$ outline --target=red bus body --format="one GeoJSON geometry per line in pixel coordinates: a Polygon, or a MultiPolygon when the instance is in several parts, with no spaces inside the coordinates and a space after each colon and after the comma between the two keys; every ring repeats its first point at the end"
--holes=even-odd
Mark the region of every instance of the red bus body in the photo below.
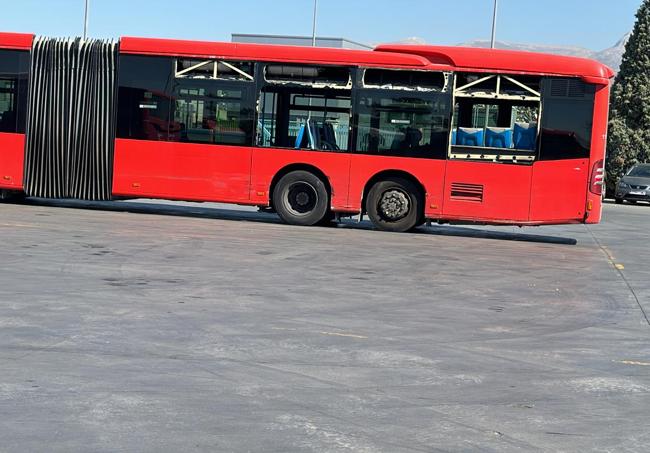
{"type": "MultiPolygon", "coordinates": [[[[370,181],[384,173],[408,174],[420,183],[425,193],[424,213],[427,219],[443,222],[473,222],[491,224],[535,225],[573,223],[598,223],[601,218],[601,195],[590,190],[596,166],[602,166],[605,154],[609,88],[612,71],[604,65],[589,60],[533,53],[467,48],[420,46],[381,46],[372,51],[134,38],[125,37],[120,40],[120,54],[168,56],[329,65],[501,74],[524,74],[578,78],[596,86],[590,154],[588,158],[536,161],[529,165],[510,165],[499,162],[381,156],[343,152],[334,153],[271,147],[215,145],[116,138],[114,151],[113,196],[120,197],[222,202],[258,206],[269,206],[272,182],[286,168],[310,168],[326,177],[331,191],[331,210],[351,214],[361,213],[364,193],[370,181]],[[451,196],[456,183],[483,186],[482,200],[475,200],[451,196]]],[[[23,189],[24,134],[0,133],[0,188],[18,190],[23,189]]],[[[0,48],[30,50],[33,35],[0,33],[0,48]]]]}

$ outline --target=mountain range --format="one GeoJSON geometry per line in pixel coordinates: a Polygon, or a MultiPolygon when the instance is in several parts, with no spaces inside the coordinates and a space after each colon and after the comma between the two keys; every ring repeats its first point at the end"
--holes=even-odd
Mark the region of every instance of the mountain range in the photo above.
{"type": "MultiPolygon", "coordinates": [[[[525,44],[500,41],[496,41],[496,48],[501,49],[515,50],[556,54],[580,57],[593,59],[601,62],[607,65],[616,71],[619,69],[627,41],[631,33],[628,33],[612,46],[604,50],[596,51],[581,47],[575,46],[559,46],[535,44],[525,44]]],[[[490,40],[474,40],[459,44],[459,46],[485,48],[490,46],[490,40]]],[[[410,44],[425,44],[424,39],[413,37],[401,41],[401,43],[410,44]]]]}

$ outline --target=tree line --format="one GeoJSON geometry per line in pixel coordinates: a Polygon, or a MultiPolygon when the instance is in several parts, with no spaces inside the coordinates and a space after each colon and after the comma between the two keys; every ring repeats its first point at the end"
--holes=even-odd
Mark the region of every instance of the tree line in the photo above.
{"type": "Polygon", "coordinates": [[[650,162],[650,0],[644,0],[636,14],[636,21],[631,35],[626,45],[621,66],[613,84],[611,97],[606,169],[608,187],[610,191],[625,171],[637,162],[650,162]]]}

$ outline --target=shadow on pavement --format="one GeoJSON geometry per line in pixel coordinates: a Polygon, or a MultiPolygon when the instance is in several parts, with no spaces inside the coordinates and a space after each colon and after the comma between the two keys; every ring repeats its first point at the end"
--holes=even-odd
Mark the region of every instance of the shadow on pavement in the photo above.
{"type": "MultiPolygon", "coordinates": [[[[24,201],[24,204],[82,209],[172,216],[226,220],[244,221],[279,224],[283,222],[274,214],[254,211],[247,209],[222,209],[222,208],[167,204],[151,202],[115,201],[99,202],[76,200],[56,200],[31,198],[24,201]]],[[[460,226],[434,225],[434,226],[418,228],[413,234],[425,234],[441,236],[461,237],[486,239],[544,243],[566,245],[577,245],[577,239],[563,237],[474,228],[460,226]]],[[[333,223],[332,227],[372,230],[373,226],[369,221],[357,222],[353,220],[343,220],[338,225],[333,223]]]]}

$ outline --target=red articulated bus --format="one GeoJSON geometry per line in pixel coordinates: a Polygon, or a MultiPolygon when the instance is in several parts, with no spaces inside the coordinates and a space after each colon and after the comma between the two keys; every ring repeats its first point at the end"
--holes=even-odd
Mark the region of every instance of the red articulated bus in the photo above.
{"type": "Polygon", "coordinates": [[[224,202],[272,208],[287,224],[314,225],[340,216],[367,215],[378,228],[391,231],[409,231],[425,222],[532,225],[599,222],[611,70],[598,62],[578,58],[499,50],[452,47],[384,45],[370,51],[123,37],[117,42],[50,39],[7,33],[0,35],[0,187],[3,199],[15,195],[99,200],[137,198],[224,202]]]}

